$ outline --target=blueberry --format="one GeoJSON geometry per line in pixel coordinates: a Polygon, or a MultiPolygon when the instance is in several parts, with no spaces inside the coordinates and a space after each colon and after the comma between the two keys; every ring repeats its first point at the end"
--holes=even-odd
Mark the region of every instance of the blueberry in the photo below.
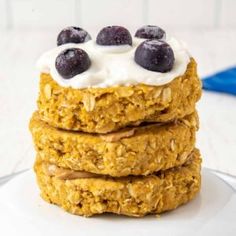
{"type": "Polygon", "coordinates": [[[55,64],[56,68],[58,72],[63,78],[68,79],[72,78],[72,77],[85,71],[90,67],[91,63],[91,62],[88,55],[84,50],[77,48],[71,48],[63,51],[57,56],[55,64]]]}
{"type": "Polygon", "coordinates": [[[166,35],[165,31],[161,28],[157,26],[151,25],[147,25],[145,26],[144,26],[138,29],[135,34],[135,37],[146,39],[165,39],[165,35],[166,35]]]}
{"type": "Polygon", "coordinates": [[[59,34],[57,38],[57,45],[59,46],[63,44],[70,43],[83,43],[88,41],[91,40],[91,36],[86,31],[81,28],[77,27],[68,27],[64,29],[63,29],[59,34]]]}
{"type": "Polygon", "coordinates": [[[169,44],[163,41],[154,39],[152,40],[147,40],[140,44],[137,48],[135,52],[135,62],[144,68],[151,71],[162,72],[167,72],[171,70],[174,64],[174,60],[175,60],[173,51],[169,44]]]}
{"type": "Polygon", "coordinates": [[[98,33],[96,40],[96,43],[100,45],[107,45],[105,46],[112,45],[132,45],[132,38],[128,30],[125,28],[121,26],[108,26],[104,28],[98,33]]]}

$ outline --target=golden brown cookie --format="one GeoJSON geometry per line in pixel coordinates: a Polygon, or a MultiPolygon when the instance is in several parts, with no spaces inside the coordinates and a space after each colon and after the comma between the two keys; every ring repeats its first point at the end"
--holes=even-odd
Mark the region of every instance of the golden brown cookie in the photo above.
{"type": "Polygon", "coordinates": [[[147,175],[154,172],[167,169],[181,165],[185,162],[195,145],[195,133],[198,128],[198,117],[196,112],[180,120],[171,123],[146,125],[133,128],[127,128],[113,133],[105,134],[91,134],[80,132],[71,132],[57,129],[50,126],[40,120],[37,111],[33,116],[30,123],[30,128],[38,155],[38,161],[45,161],[63,167],[72,169],[113,176],[142,175],[147,175]]]}
{"type": "Polygon", "coordinates": [[[38,108],[41,119],[45,121],[52,126],[68,130],[77,130],[92,133],[106,133],[118,130],[127,126],[137,126],[144,122],[168,122],[175,119],[183,117],[194,112],[195,108],[195,104],[199,99],[201,95],[201,83],[197,74],[197,64],[192,58],[184,75],[178,77],[168,84],[160,86],[151,86],[140,84],[132,86],[122,86],[103,88],[97,88],[77,89],[61,87],[53,80],[49,74],[41,74],[40,87],[40,94],[38,100],[38,108]]]}
{"type": "Polygon", "coordinates": [[[35,164],[35,170],[42,197],[49,202],[60,206],[67,211],[74,214],[86,216],[91,216],[95,214],[101,214],[107,212],[131,216],[140,217],[150,213],[159,213],[173,209],[191,200],[199,191],[201,183],[200,169],[201,165],[200,152],[196,149],[190,155],[189,160],[182,166],[171,169],[147,176],[137,177],[131,176],[127,177],[115,178],[110,177],[89,175],[88,173],[73,173],[69,170],[60,168],[56,169],[46,162],[35,164]],[[63,174],[57,174],[61,171],[63,174]]]}

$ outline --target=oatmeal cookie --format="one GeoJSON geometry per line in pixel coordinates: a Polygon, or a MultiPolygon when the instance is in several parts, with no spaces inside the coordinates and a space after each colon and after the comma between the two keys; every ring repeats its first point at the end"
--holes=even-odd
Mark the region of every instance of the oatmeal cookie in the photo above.
{"type": "Polygon", "coordinates": [[[199,152],[196,148],[190,155],[189,159],[183,166],[163,171],[147,176],[140,176],[136,177],[132,176],[118,178],[114,178],[106,176],[99,176],[92,174],[74,171],[74,174],[69,170],[52,166],[46,162],[40,163],[35,162],[35,170],[42,197],[50,203],[56,204],[71,213],[79,215],[88,216],[108,212],[130,216],[140,217],[150,213],[156,213],[156,214],[174,209],[194,198],[199,191],[201,183],[200,169],[201,165],[201,160],[199,152]]]}
{"type": "Polygon", "coordinates": [[[195,108],[195,104],[199,99],[201,95],[201,83],[197,74],[197,66],[195,60],[191,59],[186,71],[183,75],[176,78],[170,83],[160,86],[153,86],[140,84],[129,86],[120,86],[104,88],[96,88],[76,89],[63,87],[58,85],[49,74],[41,74],[40,85],[40,92],[38,100],[38,107],[40,118],[52,126],[57,127],[62,129],[80,131],[92,133],[106,133],[118,130],[127,126],[137,126],[144,122],[168,122],[175,119],[183,117],[194,112],[195,108]]]}
{"type": "Polygon", "coordinates": [[[153,124],[145,125],[133,128],[128,128],[115,132],[107,134],[91,134],[80,132],[71,132],[58,129],[52,127],[40,120],[37,111],[33,116],[30,123],[30,128],[38,155],[38,161],[45,162],[49,162],[58,166],[75,170],[86,171],[99,174],[109,175],[114,177],[132,175],[147,175],[154,172],[167,169],[181,165],[185,162],[195,145],[195,134],[198,127],[198,117],[196,112],[180,120],[173,122],[162,124],[153,124]]]}

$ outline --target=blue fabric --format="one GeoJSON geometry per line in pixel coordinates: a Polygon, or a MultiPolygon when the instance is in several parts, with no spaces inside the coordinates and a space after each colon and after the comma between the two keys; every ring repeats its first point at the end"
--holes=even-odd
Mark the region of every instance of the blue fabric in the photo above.
{"type": "Polygon", "coordinates": [[[203,89],[213,91],[222,92],[231,94],[236,95],[236,67],[233,67],[215,74],[207,77],[203,79],[203,89]]]}

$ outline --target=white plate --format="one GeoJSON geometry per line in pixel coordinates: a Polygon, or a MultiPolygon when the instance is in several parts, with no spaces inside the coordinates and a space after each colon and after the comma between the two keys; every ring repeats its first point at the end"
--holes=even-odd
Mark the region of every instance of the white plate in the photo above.
{"type": "Polygon", "coordinates": [[[109,214],[88,218],[71,215],[58,208],[43,201],[39,196],[39,192],[35,182],[35,178],[32,171],[27,172],[14,179],[0,189],[0,235],[25,235],[39,235],[50,236],[54,235],[58,236],[63,235],[76,235],[117,236],[146,235],[150,236],[159,235],[161,236],[166,235],[235,235],[236,229],[236,193],[228,184],[212,173],[208,170],[203,170],[202,187],[200,194],[191,202],[179,208],[174,211],[163,214],[158,218],[155,216],[147,216],[143,218],[132,218],[113,215],[109,214]]]}

